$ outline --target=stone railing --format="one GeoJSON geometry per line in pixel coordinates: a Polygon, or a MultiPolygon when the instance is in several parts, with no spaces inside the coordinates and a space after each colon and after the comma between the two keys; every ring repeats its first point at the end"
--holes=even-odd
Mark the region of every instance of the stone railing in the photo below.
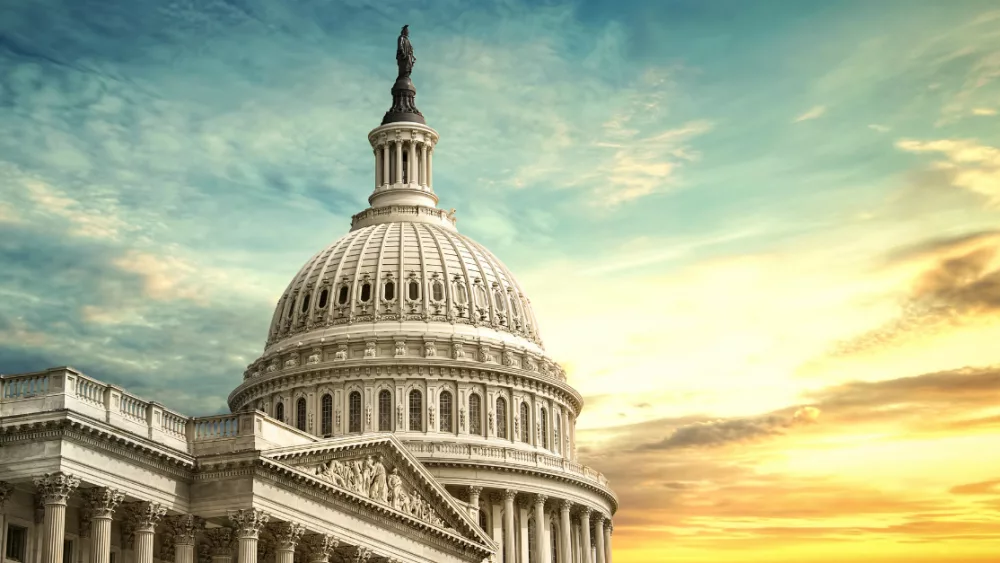
{"type": "Polygon", "coordinates": [[[603,474],[587,466],[560,457],[508,447],[488,445],[453,443],[454,442],[434,442],[419,440],[404,440],[407,449],[419,458],[496,462],[501,462],[564,472],[597,484],[609,490],[609,481],[603,474]]]}
{"type": "Polygon", "coordinates": [[[316,441],[314,437],[268,417],[263,413],[253,411],[208,417],[188,417],[152,401],[147,401],[118,387],[86,376],[71,368],[63,367],[34,373],[10,375],[0,375],[0,417],[12,417],[58,411],[70,411],[110,425],[115,428],[143,437],[161,445],[189,454],[218,453],[243,449],[262,449],[279,445],[301,444],[316,441]]]}

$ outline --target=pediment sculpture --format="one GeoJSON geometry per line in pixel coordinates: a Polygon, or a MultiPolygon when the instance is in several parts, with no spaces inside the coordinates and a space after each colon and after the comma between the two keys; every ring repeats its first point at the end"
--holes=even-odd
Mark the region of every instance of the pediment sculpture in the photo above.
{"type": "Polygon", "coordinates": [[[388,506],[398,511],[438,527],[446,527],[445,523],[430,504],[415,491],[408,487],[396,468],[388,472],[381,458],[377,459],[372,456],[368,456],[363,459],[345,460],[332,460],[318,465],[315,469],[317,476],[339,487],[388,506]]]}

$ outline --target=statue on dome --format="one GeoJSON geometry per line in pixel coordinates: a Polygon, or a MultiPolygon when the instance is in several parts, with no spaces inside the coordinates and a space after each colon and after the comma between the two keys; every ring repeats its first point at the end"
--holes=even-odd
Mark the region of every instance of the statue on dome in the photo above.
{"type": "Polygon", "coordinates": [[[404,25],[398,38],[397,43],[397,48],[396,57],[398,68],[398,78],[409,78],[416,60],[414,54],[413,49],[408,37],[408,25],[404,25]]]}

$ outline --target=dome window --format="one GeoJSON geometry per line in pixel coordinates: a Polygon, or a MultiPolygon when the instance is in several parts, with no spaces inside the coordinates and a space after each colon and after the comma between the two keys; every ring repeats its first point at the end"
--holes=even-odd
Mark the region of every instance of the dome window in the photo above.
{"type": "Polygon", "coordinates": [[[479,306],[485,308],[489,308],[489,301],[487,292],[485,288],[481,285],[477,285],[476,289],[477,299],[479,302],[479,306]]]}
{"type": "Polygon", "coordinates": [[[352,391],[349,396],[349,414],[348,418],[349,422],[349,426],[348,431],[351,433],[361,433],[361,394],[357,391],[352,391]]]}
{"type": "Polygon", "coordinates": [[[445,297],[444,284],[440,280],[436,280],[431,283],[432,300],[438,302],[444,301],[445,297]]]}
{"type": "Polygon", "coordinates": [[[391,301],[395,299],[395,284],[392,280],[385,282],[383,292],[384,300],[391,301]]]}
{"type": "Polygon", "coordinates": [[[341,285],[338,296],[338,305],[346,305],[348,301],[349,293],[349,288],[345,285],[341,285]]]}
{"type": "Polygon", "coordinates": [[[366,303],[370,301],[372,292],[371,289],[371,285],[369,282],[365,282],[361,287],[360,300],[366,303]]]}
{"type": "Polygon", "coordinates": [[[501,291],[497,290],[494,294],[497,309],[502,312],[505,311],[505,299],[501,291]]]}
{"type": "Polygon", "coordinates": [[[418,300],[420,295],[420,284],[416,280],[412,280],[408,282],[408,298],[411,300],[418,300]]]}
{"type": "Polygon", "coordinates": [[[303,299],[301,308],[301,312],[305,312],[308,310],[310,298],[310,294],[306,293],[303,299]]]}
{"type": "Polygon", "coordinates": [[[317,305],[319,309],[323,309],[327,306],[328,302],[329,293],[328,289],[324,288],[321,292],[317,305]]]}
{"type": "Polygon", "coordinates": [[[466,292],[466,288],[464,284],[460,282],[456,282],[454,285],[454,298],[455,302],[459,305],[465,306],[468,301],[468,297],[466,292]]]}
{"type": "Polygon", "coordinates": [[[477,435],[482,435],[482,429],[481,422],[482,418],[481,409],[481,399],[479,395],[473,392],[469,397],[469,428],[470,434],[477,435]]]}

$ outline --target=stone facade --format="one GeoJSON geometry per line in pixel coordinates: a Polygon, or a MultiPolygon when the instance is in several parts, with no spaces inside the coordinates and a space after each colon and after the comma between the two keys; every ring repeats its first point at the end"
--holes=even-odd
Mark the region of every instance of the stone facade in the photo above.
{"type": "Polygon", "coordinates": [[[576,461],[575,428],[584,403],[561,367],[546,354],[531,303],[509,269],[481,245],[458,233],[455,212],[439,210],[433,188],[433,157],[439,134],[424,123],[391,121],[368,134],[375,159],[375,186],[369,208],[353,216],[351,232],[321,251],[296,274],[276,306],[263,354],[249,366],[228,399],[232,415],[189,417],[67,367],[0,377],[0,563],[300,563],[378,562],[611,563],[611,519],[619,504],[604,475],[576,461]]]}

